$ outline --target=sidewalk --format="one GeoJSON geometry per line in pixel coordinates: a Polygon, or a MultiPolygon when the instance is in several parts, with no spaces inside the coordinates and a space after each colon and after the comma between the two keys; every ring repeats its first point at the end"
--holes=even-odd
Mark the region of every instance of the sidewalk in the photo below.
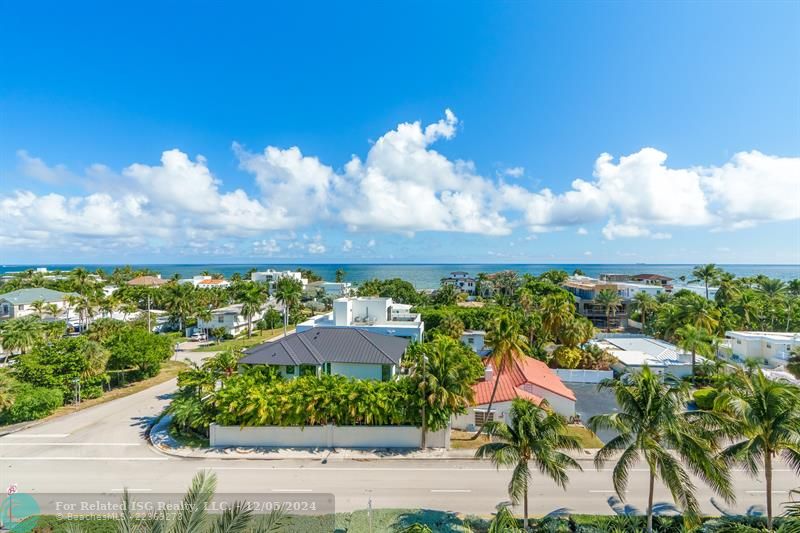
{"type": "MultiPolygon", "coordinates": [[[[311,449],[305,448],[270,448],[248,447],[224,448],[198,448],[182,446],[169,435],[167,429],[172,417],[164,416],[150,430],[149,438],[152,446],[162,453],[176,457],[194,459],[264,460],[268,461],[283,460],[314,460],[323,462],[353,460],[359,461],[430,460],[473,460],[475,451],[467,449],[452,449],[448,450],[440,448],[423,450],[415,449],[363,449],[341,448],[332,449],[326,448],[311,449]]],[[[579,461],[593,461],[596,450],[586,450],[580,454],[569,454],[579,461]]]]}

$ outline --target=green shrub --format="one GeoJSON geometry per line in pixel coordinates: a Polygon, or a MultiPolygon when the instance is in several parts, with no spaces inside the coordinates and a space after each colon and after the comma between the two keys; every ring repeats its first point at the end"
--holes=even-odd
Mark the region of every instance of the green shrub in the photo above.
{"type": "Polygon", "coordinates": [[[11,424],[44,418],[63,405],[63,394],[61,390],[34,386],[27,383],[20,383],[13,388],[14,404],[0,414],[0,424],[11,424]]]}
{"type": "Polygon", "coordinates": [[[711,410],[713,407],[715,399],[718,393],[716,389],[710,388],[704,388],[696,391],[693,394],[694,401],[698,408],[704,410],[711,410]]]}
{"type": "Polygon", "coordinates": [[[572,369],[577,368],[581,361],[584,353],[578,348],[565,346],[561,346],[553,352],[553,357],[557,367],[558,368],[572,369]]]}

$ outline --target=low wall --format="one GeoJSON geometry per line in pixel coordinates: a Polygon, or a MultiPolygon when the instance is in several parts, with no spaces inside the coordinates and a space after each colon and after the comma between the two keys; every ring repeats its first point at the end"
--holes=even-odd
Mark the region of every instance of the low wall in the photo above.
{"type": "Polygon", "coordinates": [[[563,382],[584,383],[599,383],[603,380],[613,378],[613,371],[574,369],[552,369],[563,382]]]}
{"type": "MultiPolygon", "coordinates": [[[[210,446],[215,447],[240,447],[302,448],[418,448],[421,443],[421,428],[410,426],[335,426],[331,425],[302,427],[261,426],[254,427],[220,426],[212,423],[210,430],[210,446]]],[[[433,448],[450,448],[450,428],[434,432],[428,431],[426,436],[427,446],[433,448]]]]}

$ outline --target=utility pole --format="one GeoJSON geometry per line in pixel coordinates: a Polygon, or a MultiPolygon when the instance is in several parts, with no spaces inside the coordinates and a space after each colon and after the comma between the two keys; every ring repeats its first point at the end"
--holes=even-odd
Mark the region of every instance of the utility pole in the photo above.
{"type": "Polygon", "coordinates": [[[427,358],[424,354],[422,357],[422,367],[423,389],[422,419],[421,449],[424,450],[426,449],[426,437],[427,425],[426,420],[427,388],[426,368],[427,358]]]}
{"type": "Polygon", "coordinates": [[[81,400],[80,381],[79,377],[72,380],[72,381],[75,387],[74,399],[76,405],[79,405],[81,400]]]}

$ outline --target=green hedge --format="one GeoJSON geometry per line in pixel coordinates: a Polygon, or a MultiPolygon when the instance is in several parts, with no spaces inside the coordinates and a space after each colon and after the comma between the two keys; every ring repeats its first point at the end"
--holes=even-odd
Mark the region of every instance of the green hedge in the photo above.
{"type": "Polygon", "coordinates": [[[429,331],[435,329],[440,323],[444,316],[453,315],[460,319],[464,325],[465,329],[486,330],[490,322],[494,315],[496,308],[491,306],[477,307],[444,306],[436,307],[420,306],[413,310],[421,314],[421,318],[425,324],[425,328],[429,331]]]}
{"type": "Polygon", "coordinates": [[[0,424],[11,424],[39,419],[47,416],[63,405],[63,394],[61,390],[38,387],[25,383],[18,383],[13,390],[14,402],[11,407],[0,413],[0,424]]]}
{"type": "Polygon", "coordinates": [[[698,390],[693,393],[693,398],[697,407],[703,410],[712,410],[717,394],[717,390],[712,388],[704,388],[698,390]]]}

